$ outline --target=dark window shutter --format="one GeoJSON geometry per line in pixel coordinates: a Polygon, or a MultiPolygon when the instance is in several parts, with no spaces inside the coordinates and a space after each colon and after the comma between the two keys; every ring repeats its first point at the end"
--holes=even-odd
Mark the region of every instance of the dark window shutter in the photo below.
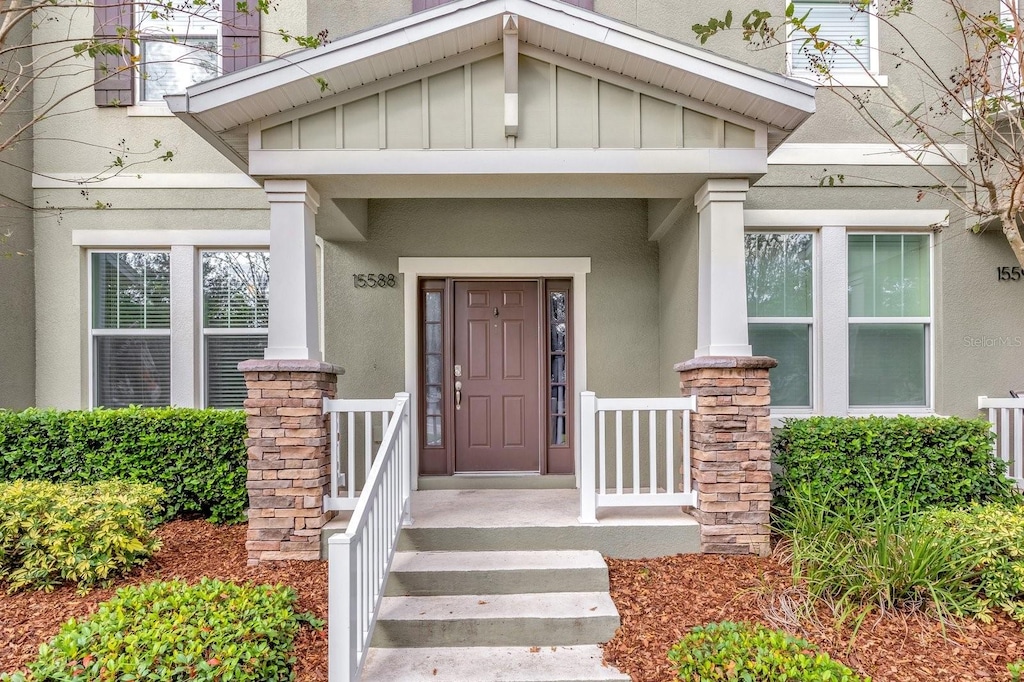
{"type": "Polygon", "coordinates": [[[248,11],[241,11],[233,0],[227,0],[222,11],[222,21],[223,55],[222,59],[223,73],[230,73],[260,62],[260,13],[254,0],[242,4],[248,7],[248,11]]]}
{"type": "Polygon", "coordinates": [[[130,67],[132,45],[130,40],[123,36],[132,29],[134,22],[133,4],[127,0],[94,0],[94,37],[104,42],[118,42],[122,48],[122,54],[109,54],[97,55],[95,59],[95,102],[98,107],[134,105],[134,68],[130,67]]]}

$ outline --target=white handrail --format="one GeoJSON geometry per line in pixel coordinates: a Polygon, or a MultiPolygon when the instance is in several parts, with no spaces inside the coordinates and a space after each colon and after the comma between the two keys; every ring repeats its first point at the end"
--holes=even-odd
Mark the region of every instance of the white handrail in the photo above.
{"type": "Polygon", "coordinates": [[[374,436],[375,423],[382,438],[395,409],[395,399],[334,399],[324,398],[323,403],[324,414],[330,414],[330,435],[331,477],[328,494],[324,499],[324,510],[355,510],[361,489],[372,466],[372,459],[376,450],[374,436]]]}
{"type": "Polygon", "coordinates": [[[370,643],[402,526],[410,523],[411,478],[410,399],[406,392],[395,395],[394,411],[345,533],[332,536],[328,541],[329,579],[329,682],[353,682],[359,679],[370,643]]]}
{"type": "Polygon", "coordinates": [[[696,397],[662,398],[599,398],[592,391],[581,392],[581,418],[580,523],[597,523],[596,512],[601,507],[697,506],[697,495],[692,486],[690,467],[690,414],[696,410],[696,397]],[[609,458],[608,425],[606,417],[609,412],[614,413],[614,436],[610,447],[614,452],[614,462],[609,458]],[[646,415],[646,433],[641,427],[644,421],[641,415],[646,415]],[[646,439],[646,454],[640,445],[646,439]],[[624,443],[631,443],[629,454],[624,443]]]}
{"type": "Polygon", "coordinates": [[[993,448],[994,454],[1007,463],[1007,475],[1016,481],[1018,488],[1024,488],[1024,398],[991,398],[982,395],[978,400],[978,410],[987,410],[988,419],[995,437],[993,448]]]}

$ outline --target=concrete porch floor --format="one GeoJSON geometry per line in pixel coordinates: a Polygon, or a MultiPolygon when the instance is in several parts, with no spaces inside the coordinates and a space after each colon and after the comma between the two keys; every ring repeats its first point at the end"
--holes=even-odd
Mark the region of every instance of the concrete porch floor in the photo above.
{"type": "MultiPolygon", "coordinates": [[[[423,490],[414,492],[412,498],[413,524],[403,530],[398,550],[411,551],[595,550],[606,556],[621,558],[640,558],[699,552],[700,532],[696,521],[676,507],[620,508],[598,510],[598,525],[579,524],[579,492],[571,489],[534,490],[512,489],[464,489],[460,490],[423,490]]],[[[334,533],[345,532],[348,516],[334,519],[326,525],[322,534],[322,554],[326,558],[326,540],[334,533]]]]}

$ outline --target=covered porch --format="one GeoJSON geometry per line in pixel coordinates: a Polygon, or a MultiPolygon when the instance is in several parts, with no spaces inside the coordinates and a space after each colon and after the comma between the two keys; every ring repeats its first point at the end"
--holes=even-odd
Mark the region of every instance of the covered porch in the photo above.
{"type": "MultiPolygon", "coordinates": [[[[732,415],[767,407],[767,367],[748,365],[743,209],[747,188],[767,171],[767,155],[814,111],[813,88],[554,0],[459,0],[312,50],[301,51],[189,88],[186,95],[167,98],[173,112],[264,187],[270,209],[270,322],[265,358],[244,364],[250,391],[252,560],[319,556],[320,529],[362,489],[391,419],[346,436],[348,467],[330,453],[342,437],[325,429],[320,398],[374,401],[401,391],[409,459],[403,485],[412,492],[421,475],[555,475],[588,490],[634,484],[633,494],[690,495],[676,506],[699,498],[690,485],[690,468],[660,454],[684,438],[679,417],[639,423],[625,406],[635,460],[585,465],[614,432],[591,428],[581,396],[659,400],[679,395],[680,377],[671,366],[689,357],[726,359],[680,368],[691,389],[693,419],[720,374],[725,388],[751,399],[728,404],[732,415]],[[477,383],[483,367],[503,367],[501,381],[477,383]],[[638,484],[640,471],[658,472],[647,484],[638,484]]],[[[760,415],[726,421],[755,443],[760,415]]],[[[576,517],[595,516],[581,506],[576,517]]]]}

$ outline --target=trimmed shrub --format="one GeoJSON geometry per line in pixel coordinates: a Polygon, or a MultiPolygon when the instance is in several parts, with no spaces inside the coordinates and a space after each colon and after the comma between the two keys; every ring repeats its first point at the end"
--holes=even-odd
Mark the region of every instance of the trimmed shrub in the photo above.
{"type": "Polygon", "coordinates": [[[676,670],[678,679],[687,682],[699,682],[713,680],[745,680],[761,682],[819,682],[826,679],[835,682],[870,682],[870,678],[862,678],[845,666],[835,661],[811,643],[778,630],[772,630],[756,624],[724,622],[695,627],[669,650],[668,657],[676,670]]]}
{"type": "Polygon", "coordinates": [[[76,583],[82,591],[96,584],[104,584],[144,562],[159,548],[159,541],[150,531],[154,516],[159,515],[162,490],[156,486],[109,481],[88,486],[19,481],[0,485],[0,582],[6,582],[10,591],[31,587],[47,590],[66,582],[76,583]]]}
{"type": "Polygon", "coordinates": [[[294,610],[296,595],[291,588],[234,584],[205,579],[193,587],[180,581],[160,582],[119,589],[114,598],[101,604],[96,614],[83,622],[67,621],[52,641],[40,647],[39,657],[27,667],[30,672],[0,675],[0,682],[96,682],[114,680],[145,680],[155,682],[233,680],[237,682],[271,682],[293,680],[291,648],[303,622],[320,627],[310,614],[297,614],[294,610]]]}
{"type": "Polygon", "coordinates": [[[0,411],[0,482],[21,479],[60,482],[91,482],[113,479],[155,484],[164,489],[165,518],[172,518],[185,512],[200,512],[214,522],[238,522],[244,520],[247,500],[246,481],[246,426],[244,412],[238,411],[202,410],[176,408],[133,408],[116,410],[58,411],[29,410],[19,413],[0,411]]]}
{"type": "Polygon", "coordinates": [[[1017,621],[1024,624],[1024,508],[996,505],[976,505],[968,510],[933,510],[927,514],[929,530],[934,535],[954,538],[968,548],[976,570],[975,581],[983,592],[986,603],[1001,609],[1017,621]]]}
{"type": "Polygon", "coordinates": [[[1024,660],[1019,660],[1008,664],[1007,669],[1011,676],[1011,682],[1022,682],[1022,678],[1024,678],[1024,660]]]}
{"type": "Polygon", "coordinates": [[[992,435],[987,421],[957,418],[900,416],[853,418],[825,417],[787,420],[773,440],[773,459],[781,469],[776,479],[778,491],[775,507],[782,510],[790,508],[787,491],[806,486],[812,494],[824,496],[828,491],[856,508],[877,508],[879,503],[875,482],[884,483],[886,494],[905,499],[918,508],[936,506],[950,508],[965,506],[973,502],[1016,502],[1020,497],[1013,492],[1013,483],[1005,475],[1005,464],[991,452],[992,435]]]}

